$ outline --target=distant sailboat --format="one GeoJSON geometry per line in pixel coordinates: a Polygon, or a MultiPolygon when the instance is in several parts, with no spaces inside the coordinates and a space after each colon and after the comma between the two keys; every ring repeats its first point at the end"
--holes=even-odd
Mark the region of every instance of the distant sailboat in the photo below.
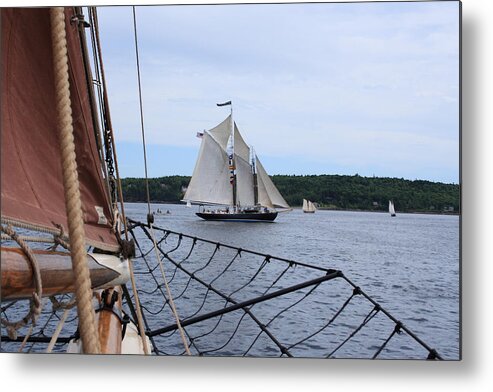
{"type": "Polygon", "coordinates": [[[315,213],[315,212],[317,209],[314,204],[310,201],[305,199],[303,199],[303,208],[302,208],[304,213],[315,213]]]}
{"type": "Polygon", "coordinates": [[[395,217],[396,215],[393,201],[390,201],[389,199],[389,212],[392,217],[395,217]]]}
{"type": "Polygon", "coordinates": [[[186,204],[187,209],[188,208],[192,208],[190,207],[192,206],[190,201],[188,200],[186,204]]]}
{"type": "MultiPolygon", "coordinates": [[[[247,145],[233,120],[232,113],[221,123],[212,129],[197,134],[202,140],[198,157],[191,181],[183,198],[183,202],[198,204],[202,207],[196,215],[203,219],[209,220],[250,221],[273,221],[278,215],[277,208],[289,210],[289,206],[273,183],[251,147],[247,145]]],[[[230,101],[217,106],[232,105],[230,101]]]]}

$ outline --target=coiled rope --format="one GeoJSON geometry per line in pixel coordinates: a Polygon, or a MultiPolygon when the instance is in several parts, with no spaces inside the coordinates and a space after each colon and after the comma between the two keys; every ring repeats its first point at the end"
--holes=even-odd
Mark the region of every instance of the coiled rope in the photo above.
{"type": "Polygon", "coordinates": [[[60,146],[65,197],[72,262],[75,280],[75,291],[81,339],[84,353],[100,353],[100,347],[95,319],[95,314],[92,304],[92,293],[90,275],[86,260],[85,236],[76,160],[73,130],[68,67],[68,58],[64,8],[60,7],[54,7],[50,11],[53,53],[53,61],[55,80],[57,119],[60,146]]]}
{"type": "MultiPolygon", "coordinates": [[[[8,333],[11,338],[15,339],[17,335],[17,330],[27,324],[31,320],[33,325],[35,325],[36,321],[40,314],[42,309],[42,281],[39,266],[36,258],[28,245],[17,234],[10,225],[5,226],[1,225],[0,230],[13,240],[17,242],[29,261],[31,265],[36,290],[32,295],[31,303],[28,314],[20,320],[14,322],[1,318],[1,324],[7,328],[8,333]]],[[[26,337],[25,342],[32,331],[32,327],[26,337]]]]}

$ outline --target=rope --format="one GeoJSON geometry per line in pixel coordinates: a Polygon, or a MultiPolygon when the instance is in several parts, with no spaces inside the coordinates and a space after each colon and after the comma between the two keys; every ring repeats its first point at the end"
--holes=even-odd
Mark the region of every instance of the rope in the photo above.
{"type": "Polygon", "coordinates": [[[149,352],[145,338],[144,322],[143,320],[141,307],[138,293],[136,285],[134,272],[133,267],[133,263],[129,262],[129,269],[131,280],[132,290],[134,294],[135,298],[135,302],[138,321],[138,326],[139,332],[141,336],[144,352],[145,355],[149,355],[149,352]]]}
{"type": "MultiPolygon", "coordinates": [[[[56,246],[60,245],[69,250],[69,245],[65,239],[66,237],[62,226],[57,224],[54,225],[60,230],[58,232],[54,230],[44,230],[44,232],[52,234],[53,236],[52,238],[48,237],[36,236],[19,235],[16,237],[26,242],[47,243],[53,244],[55,245],[49,249],[55,250],[56,246]]],[[[26,224],[21,223],[8,219],[4,219],[2,216],[2,222],[10,226],[15,226],[23,229],[39,231],[36,225],[26,224]]],[[[2,233],[0,238],[5,241],[11,240],[11,237],[7,234],[2,233]]]]}
{"type": "Polygon", "coordinates": [[[68,67],[68,58],[64,10],[61,6],[50,10],[52,33],[53,59],[55,81],[58,127],[60,134],[60,144],[63,178],[72,261],[75,280],[75,290],[83,349],[85,353],[100,353],[100,348],[95,319],[95,314],[92,304],[92,292],[89,271],[86,261],[86,255],[84,225],[79,187],[73,130],[68,67]]]}
{"type": "Polygon", "coordinates": [[[46,353],[51,353],[57,341],[62,329],[67,317],[70,310],[70,309],[66,308],[64,312],[51,339],[49,344],[46,350],[46,353]]]}
{"type": "Polygon", "coordinates": [[[148,214],[148,220],[151,213],[150,202],[150,197],[148,179],[147,169],[146,150],[145,136],[144,125],[143,106],[142,101],[142,93],[140,72],[139,57],[138,43],[137,32],[137,26],[136,17],[135,6],[132,7],[133,13],[134,33],[135,47],[136,59],[138,82],[139,100],[140,106],[141,131],[143,143],[144,166],[145,174],[145,178],[147,198],[148,214]]]}
{"type": "Polygon", "coordinates": [[[76,300],[74,296],[73,296],[66,302],[60,301],[54,296],[50,296],[52,297],[49,297],[52,304],[53,310],[55,311],[59,309],[64,309],[69,310],[73,308],[76,304],[76,300]]]}
{"type": "MultiPolygon", "coordinates": [[[[18,238],[24,241],[29,242],[46,243],[50,243],[50,244],[54,243],[54,239],[52,238],[47,237],[31,236],[24,236],[20,235],[22,236],[18,236],[18,238]]],[[[10,236],[7,235],[2,233],[0,237],[2,241],[7,241],[11,239],[10,236]]]]}
{"type": "Polygon", "coordinates": [[[32,324],[29,329],[28,332],[24,338],[18,350],[18,352],[22,352],[23,349],[28,341],[28,340],[31,335],[33,330],[34,324],[32,324]]]}
{"type": "MultiPolygon", "coordinates": [[[[141,126],[142,141],[143,147],[144,164],[146,187],[148,214],[148,222],[152,231],[150,198],[147,167],[146,148],[145,135],[144,122],[142,98],[142,92],[140,71],[139,56],[137,30],[135,7],[132,7],[133,13],[134,33],[137,73],[138,79],[139,102],[141,126]]],[[[183,330],[181,327],[178,314],[175,307],[167,281],[166,277],[158,251],[156,241],[152,232],[152,235],[156,257],[159,263],[162,275],[164,280],[170,303],[170,306],[174,315],[178,326],[179,326],[180,332],[187,354],[191,356],[183,330]]],[[[135,289],[133,293],[138,293],[135,289]]]]}
{"type": "Polygon", "coordinates": [[[333,354],[334,354],[344,345],[351,339],[374,317],[379,313],[380,309],[379,307],[374,307],[368,314],[360,325],[342,342],[329,354],[328,354],[326,358],[331,358],[333,354]]]}
{"type": "MultiPolygon", "coordinates": [[[[169,256],[169,252],[164,252],[159,246],[158,249],[163,255],[165,257],[178,268],[189,276],[193,276],[195,280],[212,291],[226,301],[237,305],[238,302],[217,290],[211,285],[215,280],[219,278],[220,274],[213,281],[208,284],[204,282],[204,281],[188,271],[181,266],[180,262],[178,263],[169,256]]],[[[284,347],[280,343],[262,324],[248,308],[243,309],[250,317],[267,335],[279,348],[283,353],[284,347]]],[[[243,250],[240,248],[236,248],[236,253],[228,265],[223,271],[223,273],[227,270],[240,255],[243,250]]],[[[151,241],[152,239],[151,234],[146,230],[146,226],[140,223],[140,227],[151,241]]],[[[216,250],[224,244],[214,243],[216,250]]],[[[270,260],[270,256],[264,254],[264,259],[269,258],[270,260]]],[[[181,244],[181,238],[186,236],[180,234],[179,238],[181,244]]],[[[198,239],[195,237],[188,237],[196,240],[198,239]]],[[[176,246],[173,250],[176,250],[176,246]]]]}
{"type": "Polygon", "coordinates": [[[32,320],[32,325],[35,325],[36,321],[40,314],[42,309],[42,283],[39,265],[35,256],[29,247],[15,232],[10,225],[6,226],[0,225],[1,231],[17,242],[30,262],[34,279],[36,290],[32,295],[31,303],[28,314],[20,320],[13,322],[7,320],[3,318],[0,319],[2,325],[4,325],[7,329],[9,336],[15,338],[17,334],[17,330],[27,324],[29,320],[32,320]]]}
{"type": "MultiPolygon", "coordinates": [[[[116,173],[116,178],[118,197],[120,202],[121,214],[116,207],[114,210],[114,224],[113,228],[115,232],[120,233],[120,223],[123,222],[125,237],[127,242],[129,238],[123,200],[123,196],[117,157],[115,140],[111,120],[107,91],[105,74],[103,65],[98,23],[97,11],[96,7],[90,7],[90,15],[92,23],[92,29],[94,33],[94,38],[97,48],[97,54],[99,61],[103,91],[103,103],[105,118],[105,133],[107,148],[107,155],[113,154],[115,160],[111,161],[111,156],[106,157],[108,164],[114,163],[114,170],[116,173]]],[[[145,355],[149,354],[148,346],[145,337],[144,321],[142,315],[141,306],[135,280],[135,276],[132,262],[129,259],[129,265],[130,279],[135,298],[135,302],[137,321],[139,332],[142,340],[142,344],[145,355]]],[[[113,169],[110,164],[110,174],[113,175],[113,169]]]]}
{"type": "Polygon", "coordinates": [[[150,225],[151,234],[156,256],[165,285],[168,296],[171,309],[176,321],[177,326],[183,343],[184,344],[187,355],[191,355],[188,343],[185,336],[184,331],[181,325],[180,319],[168,284],[165,273],[161,257],[159,255],[158,249],[154,235],[152,223],[150,225]]]}
{"type": "Polygon", "coordinates": [[[401,333],[400,328],[401,330],[401,326],[400,324],[396,324],[392,332],[380,347],[375,353],[372,358],[372,359],[376,359],[378,356],[387,345],[392,338],[395,334],[399,334],[401,333]]]}
{"type": "Polygon", "coordinates": [[[9,218],[2,216],[1,219],[1,223],[23,229],[36,231],[49,234],[55,235],[59,235],[60,233],[60,229],[50,228],[45,227],[38,225],[30,223],[19,221],[15,219],[9,218]]]}

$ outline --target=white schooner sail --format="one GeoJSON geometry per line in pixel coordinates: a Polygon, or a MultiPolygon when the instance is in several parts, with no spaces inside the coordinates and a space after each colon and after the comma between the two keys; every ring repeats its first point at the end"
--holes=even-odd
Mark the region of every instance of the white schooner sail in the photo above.
{"type": "Polygon", "coordinates": [[[302,208],[304,213],[314,213],[317,209],[314,204],[310,201],[305,199],[303,199],[303,206],[302,208]]]}
{"type": "Polygon", "coordinates": [[[232,115],[229,115],[223,122],[211,129],[199,134],[202,140],[195,168],[189,185],[183,199],[184,202],[205,205],[216,205],[229,206],[236,212],[252,207],[260,207],[272,209],[291,209],[275,186],[258,158],[250,147],[245,142],[236,124],[232,122],[232,115]]]}

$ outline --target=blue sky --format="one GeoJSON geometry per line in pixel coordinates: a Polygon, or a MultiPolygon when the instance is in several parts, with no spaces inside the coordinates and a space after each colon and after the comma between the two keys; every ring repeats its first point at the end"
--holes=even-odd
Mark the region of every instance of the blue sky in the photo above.
{"type": "MultiPolygon", "coordinates": [[[[200,144],[195,133],[215,126],[229,114],[229,108],[216,108],[216,102],[233,101],[235,119],[247,143],[253,145],[269,174],[354,174],[459,183],[459,6],[457,2],[280,4],[186,6],[142,6],[136,7],[148,161],[149,177],[177,174],[191,176],[200,144]]],[[[144,175],[131,7],[100,7],[98,12],[105,68],[110,96],[111,114],[116,136],[121,177],[140,177],[144,175]]]]}

